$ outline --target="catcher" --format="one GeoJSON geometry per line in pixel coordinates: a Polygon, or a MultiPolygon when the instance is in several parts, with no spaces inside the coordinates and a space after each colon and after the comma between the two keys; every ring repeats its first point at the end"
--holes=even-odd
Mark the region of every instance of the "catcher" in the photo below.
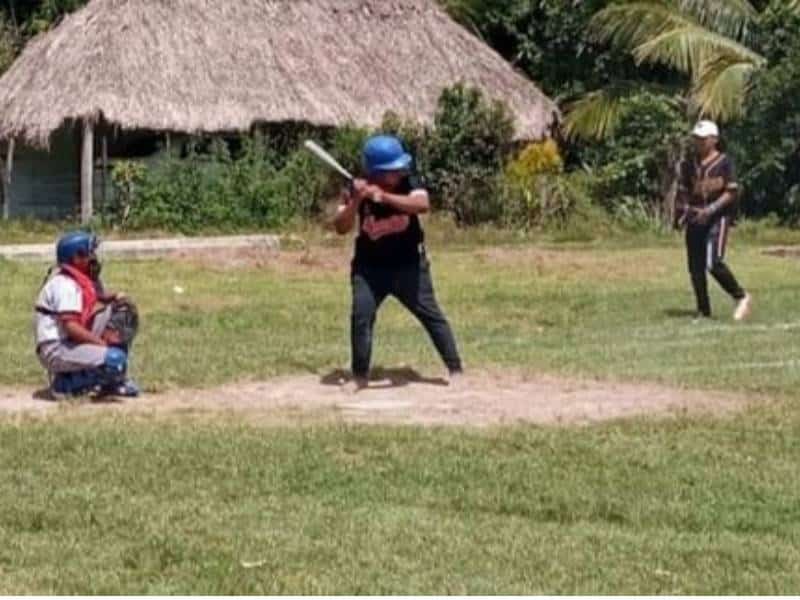
{"type": "Polygon", "coordinates": [[[127,377],[128,357],[131,344],[138,328],[138,316],[135,306],[121,294],[106,293],[100,278],[101,265],[96,255],[99,242],[94,235],[82,232],[67,233],[57,242],[56,251],[58,266],[50,270],[40,291],[35,306],[35,335],[37,357],[50,376],[50,391],[54,399],[81,395],[135,397],[141,393],[135,383],[127,377]]]}
{"type": "Polygon", "coordinates": [[[366,142],[363,152],[363,161],[367,179],[355,179],[352,189],[345,191],[333,225],[340,235],[345,235],[357,226],[358,232],[351,272],[352,300],[351,328],[352,370],[356,388],[364,388],[367,384],[370,366],[374,325],[377,312],[383,301],[392,294],[424,325],[452,378],[462,373],[462,365],[451,328],[436,300],[419,217],[429,210],[429,195],[422,181],[412,173],[413,158],[404,149],[401,141],[394,136],[374,136],[366,142]]]}
{"type": "Polygon", "coordinates": [[[737,322],[746,319],[750,314],[752,307],[752,298],[740,285],[724,261],[726,246],[738,192],[733,164],[727,155],[719,151],[719,130],[716,124],[710,121],[699,121],[692,132],[697,156],[682,164],[678,192],[677,208],[678,224],[686,227],[686,240],[689,270],[697,304],[698,317],[710,318],[711,309],[707,286],[706,271],[710,273],[736,303],[733,317],[737,322]]]}

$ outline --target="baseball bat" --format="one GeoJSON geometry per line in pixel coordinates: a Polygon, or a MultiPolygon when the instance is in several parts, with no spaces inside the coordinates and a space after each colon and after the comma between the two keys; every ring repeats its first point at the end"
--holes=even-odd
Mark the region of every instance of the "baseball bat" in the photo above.
{"type": "Polygon", "coordinates": [[[308,150],[324,163],[341,175],[342,175],[351,185],[354,179],[353,175],[346,170],[339,162],[318,144],[311,140],[307,140],[304,145],[308,150]]]}

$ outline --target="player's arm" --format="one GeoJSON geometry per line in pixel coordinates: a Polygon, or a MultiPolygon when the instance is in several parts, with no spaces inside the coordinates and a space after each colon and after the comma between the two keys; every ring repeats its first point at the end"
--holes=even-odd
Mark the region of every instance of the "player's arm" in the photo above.
{"type": "Polygon", "coordinates": [[[413,190],[409,195],[403,195],[388,193],[379,189],[375,193],[375,202],[382,203],[388,205],[402,212],[413,215],[420,215],[429,212],[430,208],[430,200],[428,192],[423,189],[413,190]]]}
{"type": "Polygon", "coordinates": [[[105,292],[98,296],[98,301],[102,304],[109,304],[121,302],[127,299],[126,293],[118,292],[105,292]]]}
{"type": "Polygon", "coordinates": [[[350,188],[343,190],[341,196],[341,203],[334,218],[333,223],[335,231],[340,235],[344,235],[350,232],[355,226],[361,204],[371,193],[372,187],[364,179],[355,179],[350,188]]]}
{"type": "Polygon", "coordinates": [[[341,201],[333,221],[333,226],[338,235],[344,235],[350,232],[354,228],[358,210],[359,202],[352,193],[342,192],[341,201]]]}
{"type": "Polygon", "coordinates": [[[59,322],[70,341],[77,344],[90,344],[104,346],[108,345],[103,339],[95,335],[80,323],[78,315],[69,313],[57,316],[59,322]]]}
{"type": "Polygon", "coordinates": [[[712,215],[722,211],[729,207],[735,201],[736,197],[736,193],[728,190],[726,190],[716,201],[708,206],[708,210],[712,215]]]}
{"type": "Polygon", "coordinates": [[[691,178],[688,165],[685,161],[681,164],[678,182],[675,211],[675,223],[676,227],[681,227],[685,225],[689,216],[691,200],[691,178]]]}

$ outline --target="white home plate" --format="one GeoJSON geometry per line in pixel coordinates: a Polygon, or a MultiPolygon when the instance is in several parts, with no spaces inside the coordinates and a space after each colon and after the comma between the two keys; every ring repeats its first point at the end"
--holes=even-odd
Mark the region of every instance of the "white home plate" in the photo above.
{"type": "Polygon", "coordinates": [[[367,411],[389,411],[406,409],[413,406],[413,402],[389,400],[367,400],[367,401],[344,403],[337,405],[344,410],[367,411]]]}

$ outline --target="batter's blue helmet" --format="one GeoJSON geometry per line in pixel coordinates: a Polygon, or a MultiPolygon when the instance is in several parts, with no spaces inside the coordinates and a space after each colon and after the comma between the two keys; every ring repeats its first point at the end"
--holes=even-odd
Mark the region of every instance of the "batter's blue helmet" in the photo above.
{"type": "Polygon", "coordinates": [[[378,135],[370,138],[366,141],[363,152],[364,167],[370,176],[380,172],[406,170],[410,168],[413,162],[412,156],[406,152],[401,141],[397,137],[388,135],[378,135]]]}
{"type": "Polygon", "coordinates": [[[80,232],[71,232],[62,236],[57,243],[56,250],[57,264],[69,264],[76,256],[81,255],[90,256],[95,252],[99,244],[97,237],[92,233],[80,232]]]}

